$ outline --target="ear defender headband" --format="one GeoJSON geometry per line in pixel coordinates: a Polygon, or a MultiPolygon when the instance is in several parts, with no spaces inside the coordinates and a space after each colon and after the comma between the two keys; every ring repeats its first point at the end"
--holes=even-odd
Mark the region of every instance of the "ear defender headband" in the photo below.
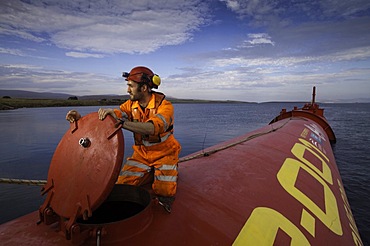
{"type": "Polygon", "coordinates": [[[126,77],[126,81],[131,80],[138,83],[146,83],[150,86],[149,87],[157,89],[160,84],[161,84],[161,80],[159,76],[158,75],[153,73],[152,77],[148,74],[144,72],[140,71],[133,71],[137,68],[133,68],[130,73],[124,72],[123,71],[122,77],[126,77]]]}

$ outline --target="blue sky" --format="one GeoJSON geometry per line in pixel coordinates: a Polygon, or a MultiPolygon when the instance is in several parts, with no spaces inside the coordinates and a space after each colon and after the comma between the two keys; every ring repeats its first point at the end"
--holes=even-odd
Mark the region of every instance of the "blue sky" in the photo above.
{"type": "Polygon", "coordinates": [[[60,0],[0,0],[0,89],[10,89],[74,94],[78,96],[96,94],[126,94],[126,84],[121,74],[138,65],[148,66],[163,79],[159,90],[172,97],[202,99],[254,101],[253,102],[310,100],[312,87],[317,86],[317,100],[329,101],[370,98],[370,1],[366,0],[208,0],[125,0],[64,1],[60,0]]]}

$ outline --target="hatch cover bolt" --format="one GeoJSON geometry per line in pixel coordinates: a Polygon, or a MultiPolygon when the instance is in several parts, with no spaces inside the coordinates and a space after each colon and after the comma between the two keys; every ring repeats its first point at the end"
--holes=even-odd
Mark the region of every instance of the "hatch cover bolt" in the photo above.
{"type": "Polygon", "coordinates": [[[85,148],[89,147],[91,142],[90,141],[88,138],[81,138],[79,141],[79,145],[80,145],[85,148]]]}

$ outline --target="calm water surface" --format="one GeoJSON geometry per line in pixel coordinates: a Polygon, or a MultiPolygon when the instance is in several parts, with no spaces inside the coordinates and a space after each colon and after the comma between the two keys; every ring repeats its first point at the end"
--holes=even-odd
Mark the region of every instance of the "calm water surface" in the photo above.
{"type": "MultiPolygon", "coordinates": [[[[71,108],[36,108],[32,109],[21,109],[10,111],[0,111],[1,140],[0,145],[0,178],[37,179],[46,180],[51,157],[60,140],[69,128],[69,124],[65,119],[65,114],[71,108]]],[[[337,137],[337,142],[333,147],[334,152],[352,210],[364,244],[370,246],[370,219],[368,213],[370,206],[370,156],[369,152],[370,118],[370,104],[321,104],[320,106],[325,109],[325,115],[332,127],[337,137]]],[[[303,106],[303,104],[291,103],[267,103],[263,104],[175,104],[175,136],[182,145],[181,157],[266,125],[279,113],[282,108],[291,109],[295,106],[303,106]]],[[[22,215],[37,210],[42,201],[40,194],[40,187],[10,184],[0,184],[0,224],[22,215]]],[[[125,156],[131,155],[132,133],[124,131],[125,139],[125,156]]],[[[83,115],[96,111],[99,107],[77,107],[76,109],[83,115]]]]}

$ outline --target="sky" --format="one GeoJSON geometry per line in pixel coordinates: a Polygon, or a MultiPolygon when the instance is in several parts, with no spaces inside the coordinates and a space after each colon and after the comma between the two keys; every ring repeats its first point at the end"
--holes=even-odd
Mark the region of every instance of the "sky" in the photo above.
{"type": "Polygon", "coordinates": [[[103,94],[126,95],[126,81],[121,77],[123,72],[129,72],[134,66],[147,66],[161,77],[162,82],[158,90],[170,97],[192,99],[233,100],[255,102],[280,101],[310,101],[313,86],[316,86],[317,100],[328,101],[370,99],[370,0],[172,0],[64,0],[0,0],[0,90],[25,90],[39,92],[67,93],[77,96],[103,94]]]}

